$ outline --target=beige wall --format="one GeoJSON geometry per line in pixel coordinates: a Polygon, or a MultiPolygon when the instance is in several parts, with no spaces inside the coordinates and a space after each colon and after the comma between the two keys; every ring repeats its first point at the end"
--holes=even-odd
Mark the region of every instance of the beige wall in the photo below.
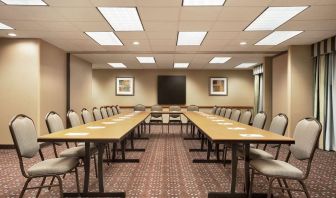
{"type": "Polygon", "coordinates": [[[53,111],[57,112],[62,118],[65,124],[66,112],[66,53],[60,49],[48,43],[41,41],[40,44],[40,107],[39,111],[40,123],[40,134],[44,134],[48,133],[45,121],[45,117],[48,112],[53,111]]]}
{"type": "Polygon", "coordinates": [[[38,116],[38,96],[39,88],[38,90],[39,72],[39,41],[32,39],[0,39],[0,91],[1,95],[0,100],[0,107],[1,111],[0,116],[0,144],[12,144],[12,139],[9,131],[8,124],[11,118],[15,115],[21,113],[25,114],[31,117],[32,119],[37,120],[38,116]]]}
{"type": "Polygon", "coordinates": [[[157,103],[157,75],[186,75],[187,79],[186,86],[186,99],[187,105],[193,104],[200,105],[221,105],[244,106],[253,106],[254,93],[253,90],[253,80],[252,71],[216,70],[212,70],[208,71],[204,70],[142,70],[93,70],[92,91],[94,106],[98,106],[110,104],[129,105],[141,104],[148,105],[152,105],[157,103]],[[135,96],[115,96],[115,78],[118,76],[131,76],[135,77],[135,96]],[[208,91],[209,77],[223,77],[228,77],[228,96],[209,96],[208,91]]]}
{"type": "Polygon", "coordinates": [[[70,71],[70,108],[74,110],[79,113],[83,107],[90,109],[92,108],[92,67],[91,63],[85,61],[75,56],[71,56],[70,61],[70,66],[71,64],[70,71]]]}

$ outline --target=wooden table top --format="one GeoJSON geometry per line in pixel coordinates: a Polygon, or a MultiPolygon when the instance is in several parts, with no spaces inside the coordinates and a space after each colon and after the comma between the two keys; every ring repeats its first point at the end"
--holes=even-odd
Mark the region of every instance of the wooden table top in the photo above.
{"type": "Polygon", "coordinates": [[[201,129],[210,140],[217,143],[222,142],[222,143],[227,142],[255,143],[286,143],[290,144],[294,143],[294,139],[284,136],[279,135],[275,133],[257,128],[244,124],[219,116],[206,114],[201,112],[184,112],[184,115],[200,129],[201,129]]]}
{"type": "Polygon", "coordinates": [[[83,142],[87,141],[94,142],[107,142],[120,141],[133,129],[148,117],[150,113],[148,112],[134,112],[130,113],[124,113],[117,115],[104,119],[97,121],[92,122],[75,127],[45,135],[39,137],[38,140],[40,142],[47,142],[66,141],[70,142],[74,141],[83,142]]]}

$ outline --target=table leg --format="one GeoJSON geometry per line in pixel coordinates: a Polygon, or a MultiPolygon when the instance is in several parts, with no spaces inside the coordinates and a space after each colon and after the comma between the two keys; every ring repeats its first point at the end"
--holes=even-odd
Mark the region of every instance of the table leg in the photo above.
{"type": "Polygon", "coordinates": [[[103,170],[103,156],[105,145],[104,143],[99,143],[98,145],[97,143],[98,155],[98,178],[99,188],[99,192],[104,192],[104,180],[103,175],[104,177],[103,170]]]}
{"type": "Polygon", "coordinates": [[[231,193],[235,193],[236,189],[237,170],[238,159],[237,154],[237,147],[238,145],[234,143],[233,145],[232,143],[232,155],[231,166],[232,164],[231,170],[232,168],[231,172],[233,173],[231,173],[232,177],[231,182],[231,193]]]}
{"type": "Polygon", "coordinates": [[[250,160],[249,156],[250,148],[250,144],[245,144],[244,147],[244,153],[245,151],[244,157],[244,161],[245,177],[245,192],[248,193],[249,193],[250,183],[250,175],[249,166],[250,160]]]}
{"type": "Polygon", "coordinates": [[[89,181],[90,173],[90,142],[85,142],[85,150],[84,167],[84,186],[83,190],[85,194],[86,193],[88,192],[89,181]]]}

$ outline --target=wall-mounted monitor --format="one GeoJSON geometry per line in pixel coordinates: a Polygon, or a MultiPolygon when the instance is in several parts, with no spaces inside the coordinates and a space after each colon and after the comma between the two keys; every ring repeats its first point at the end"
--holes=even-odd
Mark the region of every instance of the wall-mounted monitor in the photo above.
{"type": "Polygon", "coordinates": [[[163,105],[169,105],[173,104],[184,105],[186,104],[186,76],[158,76],[158,86],[157,84],[158,92],[157,90],[158,96],[158,104],[163,105]]]}

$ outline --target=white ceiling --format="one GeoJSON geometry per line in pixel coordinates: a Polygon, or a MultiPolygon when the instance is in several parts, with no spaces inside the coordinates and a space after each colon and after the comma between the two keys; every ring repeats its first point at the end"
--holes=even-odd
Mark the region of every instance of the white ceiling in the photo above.
{"type": "Polygon", "coordinates": [[[122,62],[130,68],[172,68],[173,61],[190,61],[190,69],[210,68],[225,69],[231,69],[239,63],[246,61],[251,62],[262,62],[263,57],[276,54],[287,49],[289,45],[308,45],[332,36],[336,34],[336,0],[226,0],[224,6],[214,7],[182,7],[182,0],[44,0],[50,6],[7,6],[0,2],[0,21],[16,29],[14,30],[0,30],[0,37],[7,37],[8,32],[15,32],[19,38],[40,38],[59,47],[65,51],[72,52],[94,64],[94,68],[111,68],[106,62],[122,62]],[[277,46],[255,46],[254,44],[273,31],[243,32],[245,28],[269,6],[301,6],[310,4],[309,8],[275,30],[304,30],[301,34],[277,46]],[[88,31],[114,31],[95,7],[99,6],[132,6],[137,8],[145,30],[141,32],[115,32],[125,46],[100,46],[83,32],[88,31]],[[201,46],[176,46],[177,31],[209,31],[201,46]],[[216,55],[227,56],[233,56],[231,60],[224,64],[218,65],[211,65],[207,63],[216,55]],[[135,58],[139,56],[154,56],[158,63],[154,65],[140,65],[135,58]],[[239,46],[241,41],[247,41],[247,46],[239,46]],[[133,41],[139,41],[140,45],[133,45],[133,41]]]}

